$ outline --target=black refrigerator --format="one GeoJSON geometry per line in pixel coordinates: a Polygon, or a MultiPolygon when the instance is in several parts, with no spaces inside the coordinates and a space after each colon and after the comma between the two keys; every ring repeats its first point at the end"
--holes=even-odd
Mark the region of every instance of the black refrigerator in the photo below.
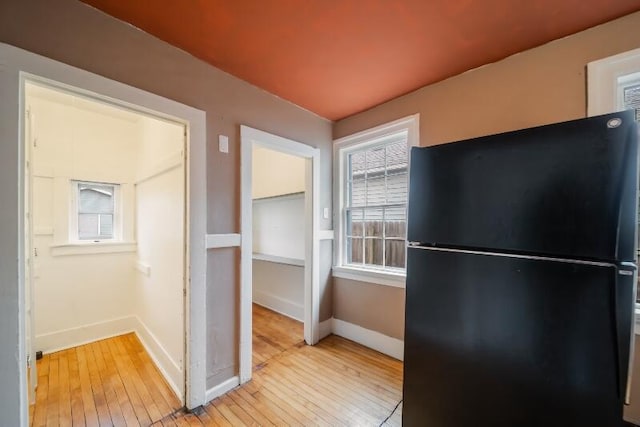
{"type": "Polygon", "coordinates": [[[631,371],[636,275],[638,165],[637,128],[630,111],[544,126],[431,147],[412,149],[410,167],[403,402],[403,425],[408,426],[453,427],[485,426],[534,427],[611,427],[623,425],[622,417],[631,371]]]}

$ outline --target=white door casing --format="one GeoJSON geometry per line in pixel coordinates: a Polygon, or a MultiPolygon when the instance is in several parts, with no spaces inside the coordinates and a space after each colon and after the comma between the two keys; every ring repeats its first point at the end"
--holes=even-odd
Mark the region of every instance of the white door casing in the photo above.
{"type": "Polygon", "coordinates": [[[304,158],[306,162],[305,173],[305,256],[304,311],[304,338],[308,345],[315,345],[319,339],[319,229],[320,150],[308,145],[245,126],[241,126],[241,272],[240,307],[240,380],[241,384],[251,379],[252,367],[252,253],[253,249],[252,234],[252,153],[254,144],[276,151],[304,158]]]}
{"type": "Polygon", "coordinates": [[[35,81],[132,110],[182,123],[187,127],[188,146],[187,159],[187,222],[188,232],[186,236],[187,277],[186,314],[186,407],[194,408],[205,403],[206,387],[206,251],[205,246],[206,224],[206,113],[188,106],[0,42],[0,159],[3,163],[0,169],[0,178],[3,183],[0,192],[4,206],[0,206],[0,336],[3,342],[0,355],[0,425],[27,426],[29,421],[26,360],[25,249],[25,165],[24,122],[25,118],[24,85],[27,80],[35,81]]]}

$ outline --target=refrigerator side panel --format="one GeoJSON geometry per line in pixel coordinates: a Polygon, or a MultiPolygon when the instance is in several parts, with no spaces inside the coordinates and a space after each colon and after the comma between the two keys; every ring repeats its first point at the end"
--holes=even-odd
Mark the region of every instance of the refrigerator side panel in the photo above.
{"type": "Polygon", "coordinates": [[[624,338],[618,334],[617,304],[616,283],[617,268],[506,257],[436,251],[409,248],[406,301],[403,422],[407,426],[467,427],[471,425],[535,427],[541,426],[612,427],[621,425],[624,394],[620,382],[627,370],[621,371],[619,353],[625,349],[624,338]]]}

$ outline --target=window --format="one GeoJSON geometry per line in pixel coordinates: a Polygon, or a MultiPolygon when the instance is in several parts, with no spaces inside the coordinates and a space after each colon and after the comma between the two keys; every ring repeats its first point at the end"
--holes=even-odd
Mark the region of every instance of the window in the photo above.
{"type": "Polygon", "coordinates": [[[115,184],[111,184],[90,182],[78,182],[74,182],[76,201],[76,208],[74,213],[77,226],[72,229],[77,235],[77,240],[85,241],[90,240],[97,241],[108,240],[112,240],[116,238],[116,199],[119,185],[115,184]]]}
{"type": "MultiPolygon", "coordinates": [[[[340,214],[337,259],[334,275],[365,274],[360,280],[381,283],[371,278],[382,275],[392,276],[403,287],[406,259],[406,236],[409,158],[409,147],[417,143],[417,117],[411,117],[336,141],[336,163],[339,169],[337,176],[340,214]]],[[[389,284],[385,279],[382,284],[389,284]]]]}

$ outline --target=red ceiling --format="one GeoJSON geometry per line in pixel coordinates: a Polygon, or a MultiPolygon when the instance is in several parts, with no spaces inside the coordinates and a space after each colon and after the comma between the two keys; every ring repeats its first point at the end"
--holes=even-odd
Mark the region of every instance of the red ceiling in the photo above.
{"type": "Polygon", "coordinates": [[[229,73],[329,119],[341,119],[423,86],[624,15],[640,9],[640,0],[329,0],[82,0],[196,56],[229,73]]]}

